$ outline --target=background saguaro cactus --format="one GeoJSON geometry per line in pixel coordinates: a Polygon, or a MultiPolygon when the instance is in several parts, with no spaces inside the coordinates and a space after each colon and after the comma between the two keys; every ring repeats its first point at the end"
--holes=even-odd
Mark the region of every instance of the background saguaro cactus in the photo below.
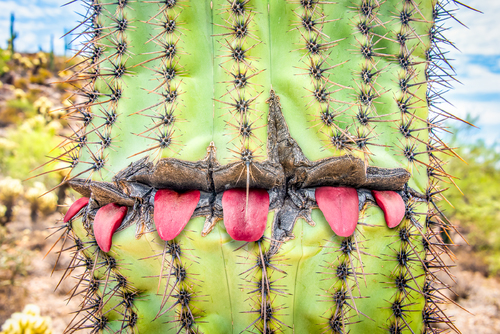
{"type": "Polygon", "coordinates": [[[451,16],[444,1],[343,0],[336,2],[315,0],[111,1],[86,0],[86,17],[80,25],[86,40],[77,56],[82,56],[81,69],[69,82],[84,80],[77,102],[68,109],[67,119],[75,122],[74,134],[60,146],[66,151],[52,160],[68,164],[61,168],[70,170],[64,181],[84,196],[72,205],[60,226],[62,249],[75,253],[66,276],[76,267],[84,267],[71,296],[83,295],[82,306],[67,331],[116,332],[229,333],[404,333],[443,332],[434,325],[442,322],[457,330],[438,305],[446,301],[435,272],[448,270],[442,256],[450,251],[441,236],[452,228],[436,204],[441,199],[440,181],[454,182],[443,168],[440,156],[455,154],[438,136],[446,118],[454,118],[440,107],[440,92],[451,75],[439,43],[445,43],[442,22],[451,16]]]}
{"type": "Polygon", "coordinates": [[[10,37],[8,40],[8,48],[11,52],[11,57],[15,52],[15,40],[18,36],[14,29],[15,17],[14,13],[11,13],[10,18],[10,37]]]}

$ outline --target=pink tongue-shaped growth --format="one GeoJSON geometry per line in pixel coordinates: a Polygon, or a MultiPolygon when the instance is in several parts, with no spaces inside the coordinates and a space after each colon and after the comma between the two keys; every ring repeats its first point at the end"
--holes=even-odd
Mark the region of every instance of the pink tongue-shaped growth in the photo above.
{"type": "Polygon", "coordinates": [[[263,236],[266,226],[270,202],[268,192],[263,189],[249,189],[248,196],[248,200],[246,189],[231,189],[224,192],[222,197],[223,217],[225,226],[228,233],[234,240],[251,242],[259,240],[263,236]]]}
{"type": "Polygon", "coordinates": [[[101,207],[98,211],[94,219],[93,227],[94,235],[96,239],[97,243],[101,250],[105,252],[109,252],[112,244],[112,237],[117,228],[120,226],[127,212],[127,206],[120,206],[115,203],[110,203],[105,206],[101,207]]]}
{"type": "Polygon", "coordinates": [[[72,219],[83,207],[87,206],[88,202],[89,202],[89,198],[85,197],[83,197],[74,202],[70,207],[65,215],[63,219],[64,223],[65,223],[72,219]]]}
{"type": "Polygon", "coordinates": [[[393,191],[382,191],[372,190],[372,193],[378,205],[382,210],[384,214],[387,225],[389,228],[393,228],[399,225],[404,217],[405,213],[405,204],[401,196],[397,193],[393,191]]]}
{"type": "Polygon", "coordinates": [[[359,201],[356,189],[343,187],[318,187],[315,192],[315,196],[319,207],[332,229],[338,236],[347,237],[353,234],[357,225],[359,213],[359,201]]]}
{"type": "Polygon", "coordinates": [[[200,199],[200,190],[193,190],[180,194],[172,190],[166,189],[161,189],[156,192],[154,200],[154,220],[157,231],[161,239],[166,241],[175,239],[184,228],[193,214],[200,199]]]}

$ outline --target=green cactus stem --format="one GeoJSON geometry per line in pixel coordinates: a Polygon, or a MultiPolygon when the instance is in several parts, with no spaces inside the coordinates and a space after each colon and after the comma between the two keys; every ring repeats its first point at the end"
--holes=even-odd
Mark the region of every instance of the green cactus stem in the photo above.
{"type": "Polygon", "coordinates": [[[64,55],[65,57],[69,55],[67,54],[72,51],[71,45],[72,43],[71,37],[70,30],[69,30],[65,28],[64,33],[64,55]]]}
{"type": "Polygon", "coordinates": [[[11,13],[10,20],[10,36],[8,40],[8,49],[9,49],[11,53],[11,57],[14,55],[15,51],[15,40],[18,36],[14,29],[15,17],[14,13],[11,13]]]}
{"type": "Polygon", "coordinates": [[[438,333],[437,322],[459,332],[439,306],[448,299],[439,293],[442,286],[435,272],[448,270],[442,257],[450,252],[439,234],[452,228],[437,206],[442,194],[439,182],[451,180],[437,153],[455,154],[438,136],[448,114],[439,109],[440,85],[448,85],[442,74],[448,72],[438,42],[442,40],[442,21],[453,16],[446,6],[453,1],[373,0],[217,0],[209,1],[163,0],[112,1],[84,0],[86,15],[83,23],[80,71],[68,82],[83,81],[76,102],[67,111],[67,118],[80,125],[62,145],[66,153],[53,160],[67,162],[65,182],[82,195],[69,210],[60,226],[62,249],[70,249],[74,257],[63,279],[76,267],[85,268],[70,296],[83,296],[82,305],[66,332],[81,330],[99,333],[438,333]]]}
{"type": "Polygon", "coordinates": [[[49,61],[49,66],[50,70],[54,71],[55,67],[54,49],[54,35],[51,35],[50,38],[50,44],[49,61]]]}

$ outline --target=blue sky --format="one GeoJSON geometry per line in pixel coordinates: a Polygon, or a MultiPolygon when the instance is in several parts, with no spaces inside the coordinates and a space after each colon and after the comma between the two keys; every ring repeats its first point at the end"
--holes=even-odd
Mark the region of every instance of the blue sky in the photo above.
{"type": "Polygon", "coordinates": [[[71,0],[0,0],[0,47],[5,48],[9,37],[10,13],[14,12],[16,17],[15,24],[15,31],[19,33],[19,37],[16,41],[16,48],[22,51],[29,52],[34,52],[38,51],[40,47],[45,51],[50,51],[50,36],[54,34],[54,46],[57,53],[62,54],[64,51],[64,40],[60,38],[64,33],[65,28],[70,29],[74,27],[76,21],[81,17],[75,12],[81,12],[82,7],[78,2],[62,7],[62,5],[71,0]]]}
{"type": "Polygon", "coordinates": [[[459,117],[464,117],[468,114],[479,118],[476,124],[480,129],[472,131],[473,138],[484,138],[489,144],[495,141],[500,142],[500,29],[498,13],[500,13],[500,0],[466,0],[465,3],[483,12],[483,15],[466,9],[457,11],[457,18],[470,28],[466,28],[457,23],[450,22],[450,29],[446,35],[456,46],[460,51],[450,49],[449,58],[454,59],[453,64],[461,84],[456,84],[454,89],[447,95],[447,99],[454,105],[446,108],[459,117]]]}
{"type": "MultiPolygon", "coordinates": [[[[483,15],[466,9],[460,9],[456,14],[459,20],[470,27],[466,28],[459,24],[449,21],[451,28],[446,35],[457,47],[460,51],[450,49],[449,58],[454,59],[453,63],[461,84],[456,84],[455,89],[445,96],[453,104],[446,109],[460,117],[464,117],[468,114],[478,118],[476,124],[481,129],[472,131],[472,137],[477,138],[482,138],[490,143],[496,141],[500,142],[500,21],[499,17],[500,9],[500,0],[462,0],[472,7],[481,10],[483,15]]],[[[9,36],[9,21],[11,12],[16,13],[16,31],[20,33],[17,41],[17,49],[24,51],[33,52],[38,51],[39,47],[46,51],[50,50],[50,34],[54,35],[55,51],[62,55],[64,48],[64,41],[58,37],[64,35],[64,29],[71,29],[80,17],[77,13],[82,11],[81,5],[77,2],[63,7],[61,5],[71,0],[0,0],[0,47],[6,47],[6,41],[9,36]]]]}

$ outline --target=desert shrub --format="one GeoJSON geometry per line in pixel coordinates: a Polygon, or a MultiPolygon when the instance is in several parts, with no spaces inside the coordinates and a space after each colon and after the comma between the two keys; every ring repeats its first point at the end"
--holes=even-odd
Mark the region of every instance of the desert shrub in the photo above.
{"type": "Polygon", "coordinates": [[[40,314],[40,308],[36,305],[30,304],[25,306],[24,310],[21,312],[17,312],[13,313],[9,319],[2,325],[2,330],[0,334],[52,334],[51,325],[51,317],[42,317],[40,314]]]}
{"type": "Polygon", "coordinates": [[[27,230],[23,231],[21,236],[9,233],[8,232],[6,227],[0,225],[0,285],[13,285],[17,284],[17,279],[21,276],[25,276],[29,267],[32,254],[28,246],[31,231],[27,230]]]}
{"type": "Polygon", "coordinates": [[[5,209],[0,217],[0,224],[4,224],[10,222],[14,215],[14,209],[19,197],[23,194],[24,190],[20,179],[14,179],[10,177],[7,177],[0,180],[0,202],[5,209]]]}
{"type": "MultiPolygon", "coordinates": [[[[487,262],[491,274],[500,274],[500,230],[499,226],[500,216],[500,147],[498,143],[488,144],[481,140],[467,143],[459,138],[455,138],[456,146],[462,147],[456,151],[468,164],[463,163],[457,159],[451,159],[448,170],[452,171],[457,178],[456,183],[463,193],[451,184],[449,190],[444,194],[453,206],[445,205],[446,211],[451,219],[458,222],[467,235],[467,240],[478,253],[487,262]]],[[[470,138],[467,134],[468,129],[460,129],[461,138],[470,138]]]]}
{"type": "MultiPolygon", "coordinates": [[[[56,146],[58,141],[56,135],[61,126],[59,122],[55,121],[47,122],[43,116],[39,115],[25,121],[22,125],[14,129],[9,129],[6,138],[0,142],[0,170],[3,175],[9,175],[14,178],[25,179],[35,174],[29,172],[47,161],[46,153],[49,152],[56,146]]],[[[46,174],[37,179],[49,186],[54,186],[57,181],[52,174],[46,174]]],[[[40,173],[51,169],[52,165],[36,170],[40,173]]],[[[58,150],[55,150],[50,153],[54,156],[58,156],[58,150]]],[[[28,181],[26,185],[31,184],[28,181]]]]}
{"type": "Polygon", "coordinates": [[[48,79],[53,75],[51,71],[47,69],[43,68],[40,68],[37,72],[37,73],[30,76],[30,82],[32,83],[41,84],[45,84],[47,80],[48,79]]]}

